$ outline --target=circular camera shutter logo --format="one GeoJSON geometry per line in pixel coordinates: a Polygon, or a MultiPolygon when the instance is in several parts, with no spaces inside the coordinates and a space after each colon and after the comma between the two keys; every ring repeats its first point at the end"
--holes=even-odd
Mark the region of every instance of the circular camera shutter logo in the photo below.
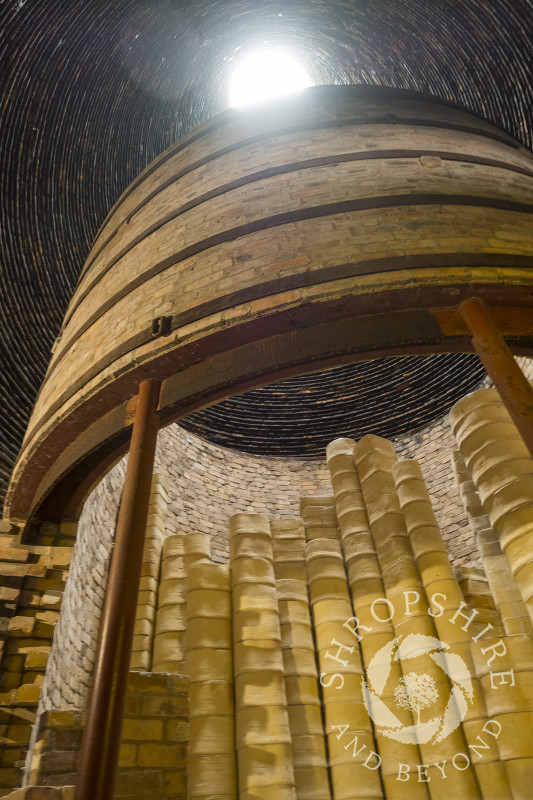
{"type": "Polygon", "coordinates": [[[417,634],[411,634],[402,639],[393,639],[381,648],[371,660],[366,670],[366,678],[362,679],[363,697],[367,711],[380,732],[392,739],[405,743],[437,743],[443,740],[458,727],[464,718],[473,695],[472,681],[467,666],[461,657],[450,652],[450,647],[435,637],[417,634]],[[423,722],[424,713],[434,705],[438,698],[437,688],[433,679],[428,673],[415,672],[417,656],[428,655],[448,678],[451,685],[450,695],[443,713],[423,722]],[[382,699],[394,661],[402,661],[403,676],[394,690],[394,702],[398,707],[411,710],[414,724],[405,727],[382,699]]]}

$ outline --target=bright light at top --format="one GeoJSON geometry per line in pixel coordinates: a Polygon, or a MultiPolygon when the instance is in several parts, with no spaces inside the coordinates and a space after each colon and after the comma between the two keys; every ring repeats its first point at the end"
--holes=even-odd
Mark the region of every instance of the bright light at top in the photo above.
{"type": "Polygon", "coordinates": [[[231,78],[229,97],[230,106],[239,106],[262,102],[283,95],[298,91],[312,85],[311,81],[306,71],[296,58],[285,52],[273,48],[269,49],[264,48],[252,52],[240,61],[231,78]]]}

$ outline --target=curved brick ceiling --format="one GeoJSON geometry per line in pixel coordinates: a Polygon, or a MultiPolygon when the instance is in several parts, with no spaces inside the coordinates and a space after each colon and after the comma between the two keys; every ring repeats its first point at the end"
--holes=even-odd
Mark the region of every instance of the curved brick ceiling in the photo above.
{"type": "Polygon", "coordinates": [[[359,438],[371,432],[390,439],[417,430],[448,411],[457,399],[472,391],[486,375],[477,358],[459,354],[424,357],[392,357],[338,367],[332,370],[301,376],[246,393],[190,415],[181,426],[218,444],[248,452],[268,455],[316,458],[324,457],[327,444],[337,437],[359,438]]]}
{"type": "MultiPolygon", "coordinates": [[[[531,147],[533,0],[438,0],[336,0],[118,0],[89,3],[84,0],[11,0],[0,8],[1,125],[2,179],[0,276],[2,326],[0,403],[6,423],[0,430],[1,476],[5,483],[17,452],[67,304],[90,244],[114,200],[148,162],[193,126],[224,109],[227,76],[238,51],[268,42],[289,45],[305,64],[316,83],[374,83],[417,90],[459,103],[503,127],[531,147]]],[[[356,421],[362,411],[349,383],[360,385],[363,376],[385,392],[399,360],[373,362],[290,383],[292,418],[301,417],[301,434],[310,433],[304,404],[293,405],[293,386],[312,386],[312,395],[338,390],[338,375],[345,381],[337,406],[345,396],[356,421]]],[[[469,362],[456,357],[418,362],[419,387],[432,386],[426,420],[440,416],[451,397],[439,402],[457,370],[465,377],[469,362]]],[[[419,407],[425,407],[416,390],[409,396],[398,387],[384,417],[388,436],[420,425],[419,407]]],[[[255,420],[257,400],[280,392],[274,388],[268,396],[262,389],[230,403],[226,419],[218,407],[209,423],[226,443],[237,446],[224,432],[239,405],[255,420]]],[[[280,455],[286,432],[274,414],[263,437],[278,443],[274,449],[280,455]]],[[[196,424],[206,431],[204,417],[196,424]]]]}

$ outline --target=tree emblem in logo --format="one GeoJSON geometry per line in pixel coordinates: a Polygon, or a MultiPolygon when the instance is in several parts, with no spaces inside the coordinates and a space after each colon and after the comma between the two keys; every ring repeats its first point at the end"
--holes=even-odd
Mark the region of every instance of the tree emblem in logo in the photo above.
{"type": "Polygon", "coordinates": [[[418,634],[410,634],[404,638],[392,639],[377,652],[369,663],[362,681],[363,697],[367,711],[380,732],[392,739],[405,743],[415,743],[440,742],[459,726],[466,714],[469,702],[473,697],[472,681],[467,666],[461,657],[450,652],[450,647],[435,637],[418,634]],[[382,699],[394,662],[399,660],[405,668],[416,664],[416,658],[426,654],[447,676],[450,686],[450,694],[443,713],[423,721],[423,712],[434,707],[439,697],[435,681],[426,672],[406,671],[393,692],[395,705],[413,712],[413,725],[404,726],[382,699]]]}
{"type": "Polygon", "coordinates": [[[419,674],[412,672],[400,679],[400,684],[395,690],[394,695],[397,705],[404,708],[411,710],[417,715],[416,723],[417,727],[421,725],[421,713],[422,709],[429,707],[438,700],[438,694],[434,680],[428,674],[419,674]]]}

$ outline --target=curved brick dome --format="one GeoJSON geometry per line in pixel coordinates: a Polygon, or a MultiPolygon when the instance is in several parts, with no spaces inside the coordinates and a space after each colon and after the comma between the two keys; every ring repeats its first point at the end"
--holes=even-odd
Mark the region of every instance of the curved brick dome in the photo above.
{"type": "MultiPolygon", "coordinates": [[[[531,41],[524,21],[532,18],[531,0],[429,4],[420,0],[404,0],[400,3],[310,0],[282,3],[203,0],[144,2],[121,0],[96,4],[51,0],[45,4],[17,2],[2,5],[0,23],[4,32],[1,147],[5,181],[1,207],[2,375],[0,398],[8,425],[2,426],[0,444],[2,489],[18,451],[63,315],[96,232],[118,195],[155,156],[197,124],[206,121],[225,107],[225,85],[238,51],[267,41],[288,46],[304,61],[315,83],[367,83],[427,92],[437,98],[455,101],[498,125],[529,147],[531,143],[531,41]]],[[[410,399],[398,385],[394,408],[390,407],[388,425],[401,409],[397,432],[404,430],[405,416],[417,427],[420,402],[415,393],[410,399]]],[[[226,427],[233,419],[233,407],[220,407],[211,421],[190,421],[208,435],[226,441],[226,427]]],[[[441,359],[436,373],[431,358],[417,366],[417,374],[428,387],[447,370],[441,359]]],[[[390,364],[381,362],[366,368],[375,393],[378,385],[387,386],[390,364]]],[[[272,418],[270,433],[263,434],[281,451],[285,435],[272,418]]],[[[323,373],[321,380],[326,394],[339,385],[334,373],[323,373]]],[[[435,390],[429,416],[442,414],[441,390],[435,390]]],[[[305,435],[305,414],[291,405],[293,419],[299,417],[305,435]]],[[[344,372],[351,411],[355,401],[349,379],[344,372]]],[[[247,401],[252,427],[255,411],[253,398],[247,401]]],[[[450,360],[450,380],[459,362],[450,360]]]]}
{"type": "Polygon", "coordinates": [[[337,367],[330,370],[296,377],[239,395],[192,414],[179,423],[182,427],[220,445],[255,454],[312,458],[324,457],[326,447],[333,438],[345,437],[358,439],[371,432],[390,439],[419,430],[448,411],[456,398],[460,398],[474,389],[486,375],[477,357],[465,354],[441,354],[426,357],[391,357],[337,367]]]}

